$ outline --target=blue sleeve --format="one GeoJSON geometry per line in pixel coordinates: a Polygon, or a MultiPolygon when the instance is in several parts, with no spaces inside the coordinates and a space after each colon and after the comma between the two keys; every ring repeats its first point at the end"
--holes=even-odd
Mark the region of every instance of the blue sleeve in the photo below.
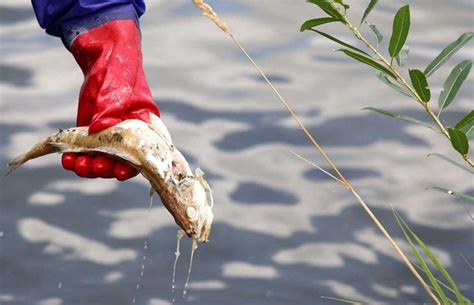
{"type": "Polygon", "coordinates": [[[75,36],[80,33],[77,29],[86,30],[95,27],[110,21],[124,19],[135,19],[138,23],[138,19],[145,11],[145,4],[143,0],[32,0],[32,4],[38,21],[41,27],[45,29],[48,34],[55,36],[62,37],[65,42],[69,40],[71,35],[75,36]]]}

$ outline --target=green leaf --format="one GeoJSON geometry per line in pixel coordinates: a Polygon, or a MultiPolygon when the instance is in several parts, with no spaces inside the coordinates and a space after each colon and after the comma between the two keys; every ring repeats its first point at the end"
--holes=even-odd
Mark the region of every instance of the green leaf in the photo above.
{"type": "Polygon", "coordinates": [[[331,300],[348,304],[355,305],[364,305],[361,303],[357,302],[343,299],[339,298],[325,296],[321,296],[321,299],[326,299],[331,300]]]}
{"type": "Polygon", "coordinates": [[[403,94],[408,97],[413,98],[413,96],[404,88],[396,83],[392,83],[386,75],[382,73],[379,73],[378,76],[379,79],[390,87],[403,94]]]}
{"type": "Polygon", "coordinates": [[[402,114],[395,113],[380,109],[371,107],[366,107],[362,109],[364,110],[368,110],[376,112],[382,114],[398,119],[409,122],[426,127],[427,127],[433,130],[437,130],[435,128],[430,125],[426,123],[413,118],[402,114]]]}
{"type": "Polygon", "coordinates": [[[458,192],[435,186],[436,187],[432,187],[429,189],[433,189],[446,194],[458,197],[469,200],[474,202],[474,197],[469,195],[458,192]]]}
{"type": "Polygon", "coordinates": [[[351,51],[346,49],[341,49],[337,51],[341,51],[347,55],[355,59],[360,62],[364,63],[375,68],[380,71],[390,76],[396,80],[396,76],[389,70],[388,69],[371,58],[351,51]]]}
{"type": "Polygon", "coordinates": [[[361,25],[365,20],[376,4],[377,4],[378,0],[371,0],[368,6],[364,12],[363,16],[360,22],[361,25]]]}
{"type": "Polygon", "coordinates": [[[444,267],[438,260],[435,256],[422,240],[421,240],[400,216],[401,221],[402,221],[406,228],[422,249],[425,254],[440,272],[450,285],[454,292],[454,293],[458,300],[458,303],[461,304],[464,299],[459,290],[456,284],[444,267]]]}
{"type": "Polygon", "coordinates": [[[425,260],[411,238],[407,231],[409,228],[407,224],[403,220],[399,214],[394,210],[393,212],[395,216],[396,220],[404,235],[409,244],[416,256],[419,263],[420,263],[421,267],[427,276],[434,288],[438,295],[442,300],[444,304],[450,304],[449,301],[444,292],[439,285],[436,279],[433,275],[425,260]]]}
{"type": "Polygon", "coordinates": [[[429,157],[434,156],[439,158],[450,163],[459,168],[462,169],[471,174],[474,174],[474,168],[473,170],[470,166],[469,168],[441,154],[435,153],[431,153],[433,154],[428,154],[427,157],[429,157]]]}
{"type": "Polygon", "coordinates": [[[463,131],[466,135],[468,139],[470,139],[474,138],[474,111],[471,111],[471,112],[461,119],[455,126],[456,129],[463,131]]]}
{"type": "Polygon", "coordinates": [[[399,53],[395,58],[397,63],[399,67],[404,67],[406,63],[407,57],[408,59],[409,49],[407,45],[403,46],[399,53]]]}
{"type": "Polygon", "coordinates": [[[328,39],[333,41],[346,47],[361,53],[366,55],[369,56],[370,56],[368,53],[360,49],[342,41],[328,34],[317,30],[311,29],[313,31],[327,38],[328,39]]]}
{"type": "Polygon", "coordinates": [[[458,301],[458,304],[462,304],[464,300],[464,299],[459,290],[456,284],[452,278],[441,263],[440,263],[436,257],[426,245],[407,225],[407,226],[410,231],[412,235],[420,246],[425,254],[435,266],[438,270],[443,276],[450,285],[453,290],[455,291],[454,293],[458,301]]]}
{"type": "Polygon", "coordinates": [[[472,65],[472,60],[464,60],[455,67],[453,69],[446,80],[443,86],[443,89],[439,97],[438,103],[440,108],[440,110],[444,109],[449,106],[455,97],[464,81],[467,77],[471,69],[472,65]]]}
{"type": "Polygon", "coordinates": [[[448,60],[454,54],[460,49],[474,37],[474,32],[467,32],[462,34],[458,39],[451,43],[444,49],[442,51],[427,67],[424,72],[427,77],[431,75],[448,60]]]}
{"type": "Polygon", "coordinates": [[[383,40],[383,36],[376,26],[376,25],[366,21],[365,23],[366,23],[375,35],[377,40],[377,44],[380,44],[383,40]]]}
{"type": "Polygon", "coordinates": [[[344,2],[343,0],[333,0],[335,4],[336,3],[340,5],[346,10],[347,10],[351,7],[345,3],[344,2]]]}
{"type": "Polygon", "coordinates": [[[325,17],[323,18],[311,19],[304,22],[301,27],[300,30],[302,32],[306,30],[308,30],[314,27],[325,24],[333,22],[338,22],[339,20],[335,18],[331,17],[325,17]]]}
{"type": "Polygon", "coordinates": [[[410,14],[409,5],[405,5],[399,9],[395,16],[393,24],[392,34],[389,46],[389,51],[391,58],[396,57],[402,48],[406,41],[408,34],[410,26],[410,14]]]}
{"type": "MultiPolygon", "coordinates": [[[[455,291],[449,286],[442,281],[435,277],[436,281],[444,288],[454,294],[455,291]]],[[[464,296],[462,296],[465,302],[460,304],[473,304],[468,302],[470,302],[470,300],[464,296]]],[[[423,273],[424,271],[419,265],[414,263],[414,265],[417,269],[422,271],[423,273]]],[[[448,298],[450,302],[449,304],[453,304],[452,305],[456,304],[455,302],[448,298]]]]}
{"type": "Polygon", "coordinates": [[[423,72],[419,70],[415,69],[411,69],[413,70],[409,70],[409,72],[410,78],[415,90],[421,99],[422,101],[427,102],[429,101],[431,97],[431,93],[428,85],[427,80],[423,72]]]}
{"type": "MultiPolygon", "coordinates": [[[[406,222],[402,219],[398,213],[397,214],[399,219],[411,235],[414,238],[425,254],[446,280],[454,291],[454,294],[458,300],[458,304],[462,304],[465,298],[461,294],[456,284],[453,279],[449,274],[444,267],[438,260],[425,243],[415,233],[406,222]]],[[[446,300],[443,299],[444,292],[440,296],[443,300],[444,303],[446,300]]],[[[436,285],[438,281],[435,280],[436,285]]],[[[442,288],[438,286],[440,290],[442,288]]],[[[448,304],[447,302],[443,304],[448,304]]]]}
{"type": "Polygon", "coordinates": [[[461,131],[457,129],[449,128],[448,127],[448,131],[451,141],[452,145],[456,151],[457,151],[463,156],[467,154],[469,150],[469,144],[466,135],[461,131]]]}
{"type": "Polygon", "coordinates": [[[334,8],[325,0],[308,0],[308,2],[312,3],[318,6],[325,12],[332,17],[333,17],[341,21],[342,21],[343,17],[339,10],[338,10],[334,8]]]}

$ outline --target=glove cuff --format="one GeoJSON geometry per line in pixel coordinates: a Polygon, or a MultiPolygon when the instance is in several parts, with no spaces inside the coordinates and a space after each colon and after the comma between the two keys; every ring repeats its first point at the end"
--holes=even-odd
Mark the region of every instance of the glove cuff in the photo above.
{"type": "Polygon", "coordinates": [[[139,26],[139,17],[135,8],[132,4],[127,4],[123,5],[119,5],[111,7],[107,7],[84,16],[73,18],[66,21],[61,24],[61,38],[65,46],[71,51],[71,46],[77,36],[92,29],[115,20],[134,20],[138,28],[139,26]]]}

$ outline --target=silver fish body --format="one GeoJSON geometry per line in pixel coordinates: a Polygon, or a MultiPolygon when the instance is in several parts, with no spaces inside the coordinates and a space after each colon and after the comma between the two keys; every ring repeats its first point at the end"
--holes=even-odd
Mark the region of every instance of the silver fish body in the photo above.
{"type": "Polygon", "coordinates": [[[208,241],[213,219],[212,207],[213,202],[211,189],[204,178],[204,174],[198,167],[194,174],[183,156],[173,144],[169,133],[161,119],[153,114],[150,114],[150,124],[137,120],[127,120],[100,132],[90,135],[88,133],[87,127],[77,127],[59,131],[36,145],[28,152],[10,161],[8,174],[24,163],[32,159],[56,152],[101,152],[130,163],[149,181],[153,190],[158,193],[163,203],[186,234],[197,241],[204,242],[208,241]]]}

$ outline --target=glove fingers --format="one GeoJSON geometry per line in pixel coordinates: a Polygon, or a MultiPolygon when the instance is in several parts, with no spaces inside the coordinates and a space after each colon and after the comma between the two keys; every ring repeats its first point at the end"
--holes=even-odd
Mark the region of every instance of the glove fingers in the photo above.
{"type": "Polygon", "coordinates": [[[76,158],[74,166],[74,170],[78,176],[86,178],[94,178],[97,176],[94,176],[91,170],[92,165],[92,161],[93,159],[89,156],[85,155],[81,155],[76,158]]]}
{"type": "Polygon", "coordinates": [[[114,169],[114,174],[117,179],[117,180],[122,181],[129,179],[137,175],[138,175],[138,171],[133,167],[126,163],[118,162],[117,162],[114,169]]]}
{"type": "Polygon", "coordinates": [[[78,155],[74,153],[64,153],[62,156],[61,161],[63,168],[67,170],[74,171],[75,166],[75,160],[77,159],[78,155]]]}
{"type": "Polygon", "coordinates": [[[90,155],[88,154],[85,155],[76,153],[64,153],[62,156],[61,162],[64,169],[74,171],[78,176],[86,178],[115,178],[120,181],[126,180],[138,175],[138,171],[130,165],[124,162],[116,161],[106,155],[100,155],[96,156],[95,154],[90,155]]]}
{"type": "Polygon", "coordinates": [[[115,178],[114,173],[114,167],[116,162],[110,158],[106,156],[98,156],[93,159],[91,166],[91,170],[94,175],[98,177],[105,178],[115,178]]]}

